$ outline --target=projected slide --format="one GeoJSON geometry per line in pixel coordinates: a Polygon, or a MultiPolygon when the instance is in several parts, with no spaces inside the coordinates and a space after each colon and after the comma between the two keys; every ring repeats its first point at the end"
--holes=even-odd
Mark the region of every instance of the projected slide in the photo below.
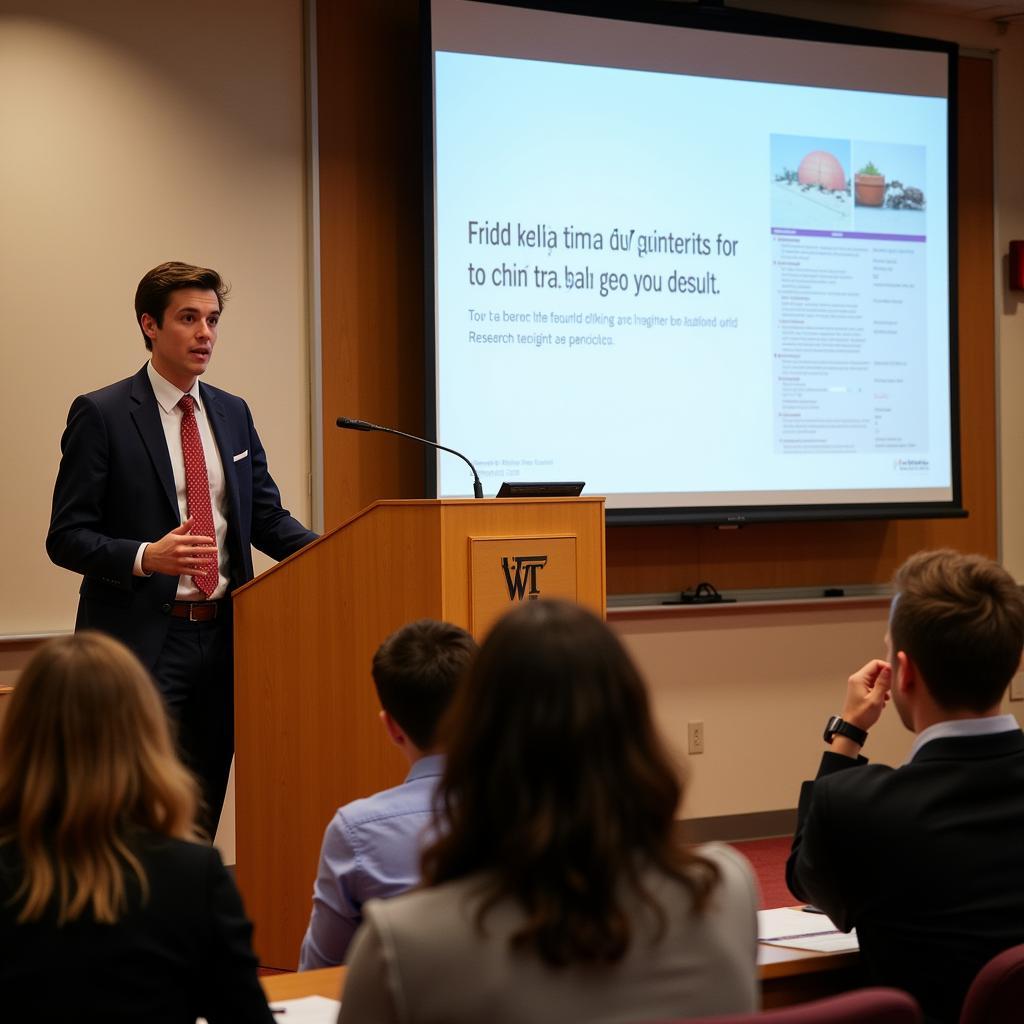
{"type": "MultiPolygon", "coordinates": [[[[437,437],[474,458],[491,495],[503,480],[580,479],[615,506],[822,503],[898,499],[949,500],[951,491],[946,181],[947,112],[944,98],[444,51],[434,54],[437,437]]],[[[464,465],[439,462],[439,495],[470,493],[464,465]]]]}

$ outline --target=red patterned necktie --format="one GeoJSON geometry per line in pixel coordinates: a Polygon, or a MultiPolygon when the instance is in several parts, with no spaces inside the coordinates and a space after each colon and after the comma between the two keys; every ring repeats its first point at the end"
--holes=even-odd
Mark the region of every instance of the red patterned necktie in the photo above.
{"type": "MultiPolygon", "coordinates": [[[[205,455],[194,411],[194,400],[191,395],[185,394],[178,403],[183,412],[181,423],[181,443],[185,466],[187,505],[187,511],[192,520],[191,532],[196,535],[207,536],[216,539],[205,455]]],[[[211,567],[201,574],[192,575],[192,579],[199,590],[209,597],[217,587],[219,576],[217,561],[213,560],[211,567]]]]}

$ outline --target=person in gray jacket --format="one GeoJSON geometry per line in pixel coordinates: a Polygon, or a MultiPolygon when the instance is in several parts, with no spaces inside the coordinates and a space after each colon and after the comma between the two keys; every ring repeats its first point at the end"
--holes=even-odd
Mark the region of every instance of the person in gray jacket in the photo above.
{"type": "Polygon", "coordinates": [[[644,682],[612,631],[590,612],[566,602],[531,601],[510,612],[489,634],[442,728],[449,757],[439,791],[444,828],[423,854],[423,888],[387,901],[370,901],[352,947],[339,1024],[361,1021],[466,1024],[615,1022],[753,1011],[759,1005],[756,966],[756,885],[744,858],[724,845],[689,848],[679,840],[674,817],[682,794],[676,771],[652,723],[644,682]]]}

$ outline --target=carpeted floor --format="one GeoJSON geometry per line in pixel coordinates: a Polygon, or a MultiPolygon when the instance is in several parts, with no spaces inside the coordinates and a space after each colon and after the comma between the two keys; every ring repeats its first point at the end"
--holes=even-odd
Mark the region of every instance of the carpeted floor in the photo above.
{"type": "Polygon", "coordinates": [[[744,841],[735,841],[730,844],[744,855],[750,862],[757,876],[761,891],[761,908],[768,909],[795,905],[801,902],[789,892],[785,882],[785,865],[791,842],[791,836],[744,841]]]}

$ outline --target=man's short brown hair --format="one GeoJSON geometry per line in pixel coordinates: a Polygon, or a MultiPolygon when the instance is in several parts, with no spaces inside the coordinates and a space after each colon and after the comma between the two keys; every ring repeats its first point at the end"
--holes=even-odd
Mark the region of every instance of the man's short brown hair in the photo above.
{"type": "MultiPolygon", "coordinates": [[[[161,328],[163,317],[169,303],[171,293],[179,289],[190,288],[214,291],[217,296],[219,309],[223,310],[229,289],[217,271],[176,261],[164,262],[146,273],[138,285],[135,297],[135,307],[136,319],[141,328],[141,316],[148,313],[161,328]]],[[[146,348],[152,351],[152,342],[143,330],[146,348]]]]}
{"type": "Polygon", "coordinates": [[[451,702],[457,686],[477,651],[477,646],[471,635],[459,626],[430,619],[424,619],[407,624],[388,637],[377,651],[373,659],[372,672],[381,705],[420,750],[430,749],[434,743],[438,724],[451,702]]]}
{"type": "Polygon", "coordinates": [[[897,571],[893,580],[896,592],[889,627],[893,651],[903,651],[917,666],[934,700],[945,710],[983,712],[998,703],[1020,664],[1024,634],[1024,595],[1008,572],[991,560],[946,549],[913,555],[897,571]]]}

